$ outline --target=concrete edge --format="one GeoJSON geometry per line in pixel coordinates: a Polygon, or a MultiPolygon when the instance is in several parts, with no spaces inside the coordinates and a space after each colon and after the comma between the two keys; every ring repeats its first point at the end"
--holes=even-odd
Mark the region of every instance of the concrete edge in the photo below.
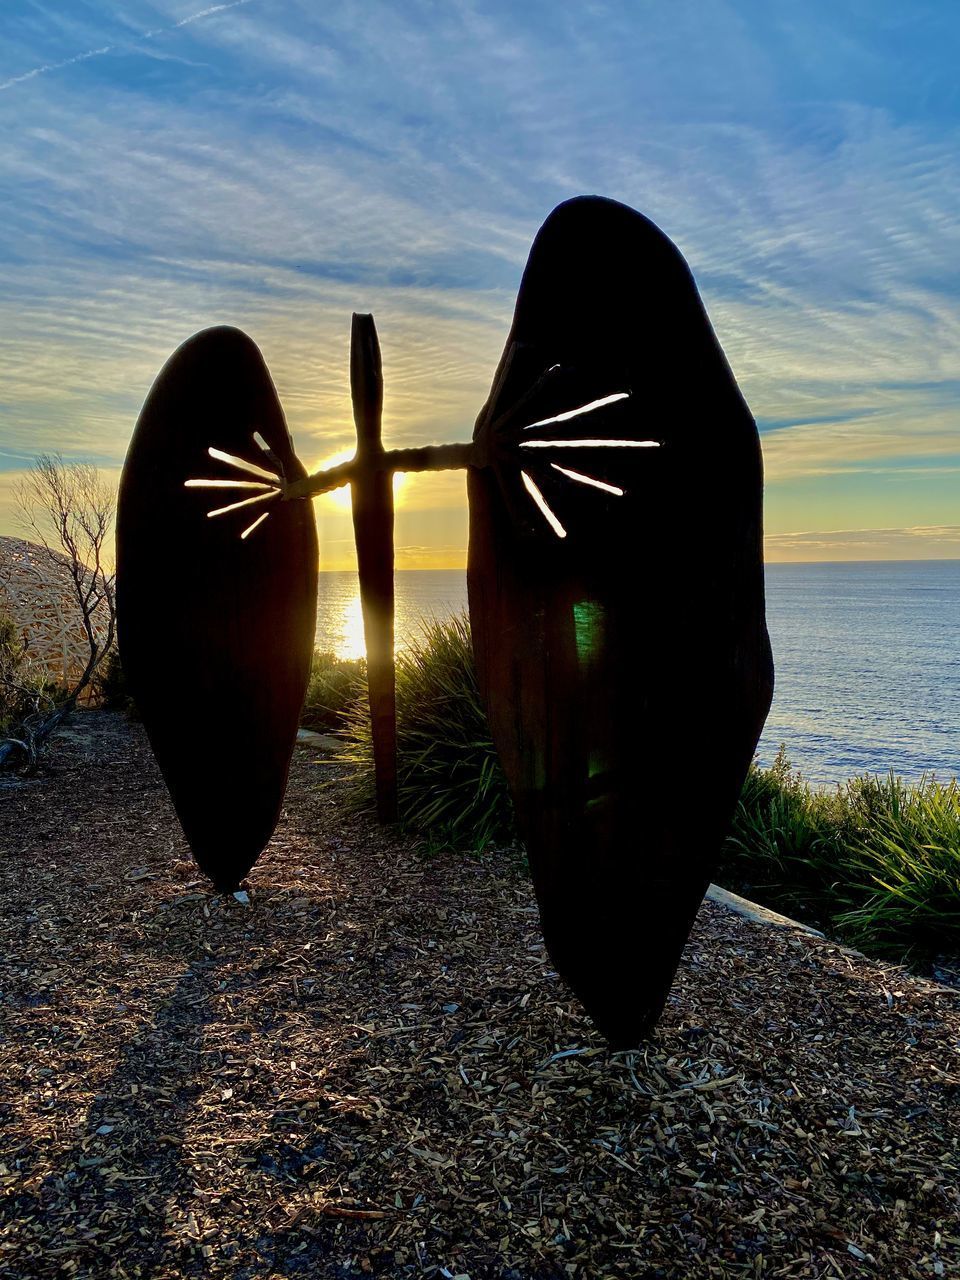
{"type": "Polygon", "coordinates": [[[768,908],[742,897],[711,882],[706,894],[706,899],[724,907],[745,919],[770,926],[787,929],[819,938],[825,938],[824,934],[811,926],[799,922],[768,908]]]}
{"type": "Polygon", "coordinates": [[[314,749],[334,752],[343,750],[345,745],[343,740],[333,735],[324,734],[311,730],[300,728],[297,732],[296,744],[308,746],[314,749]]]}

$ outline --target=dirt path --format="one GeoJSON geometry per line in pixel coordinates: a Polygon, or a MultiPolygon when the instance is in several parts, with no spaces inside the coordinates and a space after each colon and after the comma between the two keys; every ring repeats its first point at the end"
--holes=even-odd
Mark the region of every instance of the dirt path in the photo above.
{"type": "Polygon", "coordinates": [[[335,790],[317,785],[336,770],[311,748],[299,747],[284,821],[250,880],[250,906],[210,895],[194,870],[140,729],[106,713],[89,713],[62,742],[49,776],[0,788],[0,1277],[414,1277],[526,1280],[733,1276],[910,1278],[960,1274],[960,995],[851,954],[831,943],[753,924],[709,903],[704,907],[661,1028],[639,1055],[607,1054],[552,973],[543,953],[530,889],[505,863],[431,858],[341,810],[335,790]]]}

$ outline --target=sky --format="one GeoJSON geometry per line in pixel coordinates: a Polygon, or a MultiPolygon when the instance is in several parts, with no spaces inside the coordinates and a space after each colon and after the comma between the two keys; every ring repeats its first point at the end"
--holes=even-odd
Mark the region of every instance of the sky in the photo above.
{"type": "MultiPolygon", "coordinates": [[[[677,243],[692,268],[716,331],[761,431],[765,465],[766,558],[772,560],[960,558],[960,28],[960,5],[896,0],[579,0],[362,0],[235,0],[231,3],[5,0],[0,16],[0,534],[18,534],[11,495],[18,476],[41,451],[92,462],[116,479],[138,411],[159,369],[176,346],[207,324],[236,323],[259,343],[275,381],[300,455],[310,468],[349,456],[353,435],[347,368],[351,312],[373,311],[384,349],[386,447],[468,440],[502,348],[527,252],[539,225],[559,201],[586,191],[619,199],[649,215],[677,243]]],[[[447,472],[398,482],[397,567],[456,568],[465,564],[467,525],[463,475],[447,472]]],[[[339,493],[316,501],[322,569],[354,564],[348,497],[339,493]]]]}

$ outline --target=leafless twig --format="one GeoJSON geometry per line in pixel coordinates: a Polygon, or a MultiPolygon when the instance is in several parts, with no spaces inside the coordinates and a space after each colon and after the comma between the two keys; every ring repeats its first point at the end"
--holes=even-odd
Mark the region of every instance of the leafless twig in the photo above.
{"type": "Polygon", "coordinates": [[[36,459],[32,470],[16,489],[20,523],[31,542],[44,550],[52,561],[66,567],[88,652],[83,670],[63,699],[52,699],[39,685],[34,691],[36,704],[14,734],[0,741],[0,764],[18,751],[26,755],[28,768],[35,766],[43,742],[75,707],[114,643],[116,619],[114,578],[105,565],[105,555],[114,514],[114,497],[94,465],[87,463],[67,463],[58,455],[41,455],[36,459]]]}

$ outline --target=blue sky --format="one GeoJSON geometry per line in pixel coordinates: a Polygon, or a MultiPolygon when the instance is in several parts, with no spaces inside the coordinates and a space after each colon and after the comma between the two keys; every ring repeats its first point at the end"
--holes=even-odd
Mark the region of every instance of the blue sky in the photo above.
{"type": "MultiPolygon", "coordinates": [[[[960,76],[960,9],[953,3],[698,2],[335,3],[253,0],[237,3],[6,3],[0,13],[0,406],[0,532],[14,532],[9,497],[13,477],[37,451],[57,450],[117,472],[141,402],[168,353],[199,327],[224,321],[241,325],[261,344],[302,456],[312,466],[348,448],[352,437],[346,367],[351,311],[373,310],[382,336],[386,381],[385,438],[394,445],[467,438],[502,346],[526,253],[538,226],[556,202],[583,191],[622,199],[655,219],[686,254],[724,348],[763,432],[770,559],[960,557],[960,76]]],[[[397,521],[401,566],[462,564],[467,537],[462,477],[445,475],[407,481],[397,521]]],[[[317,503],[324,568],[350,563],[351,533],[342,499],[317,503]]]]}

